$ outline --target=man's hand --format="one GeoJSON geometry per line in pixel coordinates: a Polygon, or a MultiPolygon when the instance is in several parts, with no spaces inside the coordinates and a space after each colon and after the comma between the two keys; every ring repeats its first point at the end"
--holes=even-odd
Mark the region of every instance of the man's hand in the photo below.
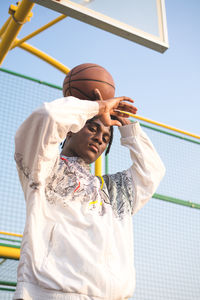
{"type": "Polygon", "coordinates": [[[99,90],[95,88],[94,93],[95,97],[99,105],[99,115],[98,113],[99,118],[103,123],[106,126],[115,126],[113,125],[120,126],[125,125],[125,120],[123,123],[117,120],[112,120],[110,115],[118,117],[121,119],[130,117],[128,115],[120,112],[117,110],[125,111],[134,114],[136,114],[137,110],[138,109],[131,104],[129,104],[134,102],[131,98],[127,97],[117,97],[112,99],[104,100],[103,100],[99,90]]]}
{"type": "Polygon", "coordinates": [[[126,117],[127,118],[121,117],[117,117],[118,121],[120,122],[122,126],[132,124],[132,122],[126,117]]]}

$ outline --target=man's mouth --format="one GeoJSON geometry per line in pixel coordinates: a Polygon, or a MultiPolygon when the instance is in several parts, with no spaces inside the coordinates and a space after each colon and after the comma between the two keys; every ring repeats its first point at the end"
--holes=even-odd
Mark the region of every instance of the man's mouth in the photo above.
{"type": "Polygon", "coordinates": [[[93,144],[89,144],[89,147],[93,152],[98,153],[99,151],[98,147],[97,146],[93,144]]]}

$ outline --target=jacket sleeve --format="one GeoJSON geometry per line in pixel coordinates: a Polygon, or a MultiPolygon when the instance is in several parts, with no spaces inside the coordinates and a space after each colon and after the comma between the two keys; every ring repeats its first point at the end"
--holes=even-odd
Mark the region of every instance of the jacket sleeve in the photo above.
{"type": "Polygon", "coordinates": [[[49,103],[45,103],[37,109],[22,123],[17,132],[15,138],[15,158],[22,187],[24,187],[24,181],[32,181],[32,185],[36,188],[48,175],[54,165],[59,154],[59,145],[65,138],[68,131],[77,132],[85,125],[87,120],[98,114],[99,106],[97,102],[87,101],[83,101],[73,97],[66,97],[55,100],[49,103]]]}
{"type": "Polygon", "coordinates": [[[139,209],[143,207],[148,200],[152,197],[165,173],[165,168],[161,160],[152,143],[146,134],[141,128],[138,122],[134,122],[134,123],[120,127],[119,128],[121,135],[121,144],[129,148],[131,159],[133,163],[129,169],[112,175],[105,175],[105,181],[107,186],[111,204],[118,214],[131,212],[134,215],[139,209]]]}

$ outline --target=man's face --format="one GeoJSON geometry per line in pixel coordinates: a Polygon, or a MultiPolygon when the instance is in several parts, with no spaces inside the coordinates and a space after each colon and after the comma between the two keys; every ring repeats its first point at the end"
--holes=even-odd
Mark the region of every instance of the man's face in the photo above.
{"type": "Polygon", "coordinates": [[[91,163],[95,161],[102,154],[106,148],[110,140],[110,127],[105,126],[99,119],[95,119],[87,122],[83,128],[77,133],[70,133],[66,141],[65,146],[62,153],[67,156],[75,156],[83,158],[86,163],[91,163]]]}

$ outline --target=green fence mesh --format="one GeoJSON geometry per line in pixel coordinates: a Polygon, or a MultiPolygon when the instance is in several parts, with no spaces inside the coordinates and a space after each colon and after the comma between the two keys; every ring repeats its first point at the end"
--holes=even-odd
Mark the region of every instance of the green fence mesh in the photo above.
{"type": "MultiPolygon", "coordinates": [[[[200,300],[200,287],[199,283],[200,273],[200,241],[199,237],[200,219],[200,190],[199,186],[200,178],[200,145],[199,141],[166,131],[156,127],[152,128],[146,124],[141,124],[150,137],[163,160],[167,170],[166,175],[153,198],[133,219],[134,229],[134,238],[135,260],[137,278],[136,291],[133,300],[166,300],[170,299],[191,300],[200,300]]],[[[18,179],[13,157],[14,149],[14,137],[16,130],[25,118],[38,106],[45,101],[50,101],[62,96],[60,88],[2,69],[0,69],[0,88],[1,92],[0,113],[1,138],[0,151],[0,163],[1,167],[0,180],[0,231],[23,233],[25,218],[25,206],[22,192],[18,179]]],[[[0,258],[0,299],[12,299],[16,281],[16,273],[18,261],[0,258]]],[[[108,160],[107,169],[111,173],[125,169],[130,165],[128,150],[120,146],[120,140],[117,128],[114,132],[114,140],[108,160]]],[[[0,244],[20,244],[20,238],[0,235],[0,244]]]]}

